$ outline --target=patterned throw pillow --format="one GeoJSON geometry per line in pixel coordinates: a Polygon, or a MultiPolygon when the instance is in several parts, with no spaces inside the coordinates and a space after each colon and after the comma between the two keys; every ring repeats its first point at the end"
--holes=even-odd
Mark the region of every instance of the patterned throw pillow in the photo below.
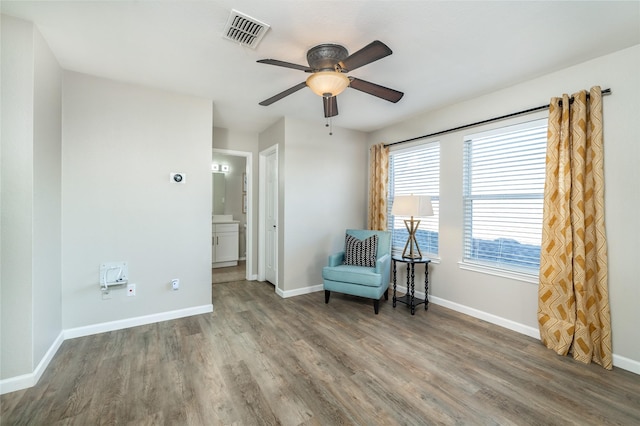
{"type": "Polygon", "coordinates": [[[378,242],[378,236],[374,235],[364,240],[360,240],[348,234],[347,233],[345,241],[345,255],[343,264],[348,265],[375,267],[376,263],[377,248],[378,242]]]}

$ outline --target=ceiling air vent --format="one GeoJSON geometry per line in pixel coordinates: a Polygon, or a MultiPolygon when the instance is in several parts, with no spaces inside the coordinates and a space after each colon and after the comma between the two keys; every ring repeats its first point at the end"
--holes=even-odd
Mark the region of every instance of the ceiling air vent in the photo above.
{"type": "Polygon", "coordinates": [[[232,10],[225,27],[223,37],[227,39],[249,47],[255,49],[270,27],[269,25],[250,17],[235,10],[232,10]]]}

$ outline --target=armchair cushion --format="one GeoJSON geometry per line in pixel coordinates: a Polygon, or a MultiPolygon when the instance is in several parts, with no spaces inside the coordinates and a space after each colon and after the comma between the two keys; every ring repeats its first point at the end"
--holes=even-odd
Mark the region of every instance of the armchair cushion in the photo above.
{"type": "Polygon", "coordinates": [[[346,283],[377,287],[381,286],[381,274],[375,272],[375,268],[365,267],[353,265],[341,265],[334,267],[325,267],[323,270],[323,278],[327,280],[346,283]]]}
{"type": "Polygon", "coordinates": [[[345,239],[344,264],[349,265],[369,267],[375,267],[377,254],[378,240],[377,235],[373,235],[363,240],[361,240],[347,233],[345,239]]]}

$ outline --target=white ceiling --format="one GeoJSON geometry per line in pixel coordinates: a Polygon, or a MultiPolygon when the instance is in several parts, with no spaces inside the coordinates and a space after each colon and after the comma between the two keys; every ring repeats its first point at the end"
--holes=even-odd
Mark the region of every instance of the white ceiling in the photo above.
{"type": "Polygon", "coordinates": [[[305,80],[308,75],[297,70],[256,63],[258,59],[270,58],[306,65],[306,51],[314,45],[331,42],[343,45],[352,53],[378,38],[394,50],[392,55],[353,71],[350,75],[404,92],[405,96],[396,105],[350,88],[338,97],[339,115],[333,119],[333,126],[372,131],[425,111],[477,96],[640,43],[640,1],[532,1],[378,1],[256,0],[150,1],[1,1],[0,9],[3,13],[34,22],[64,69],[190,94],[214,100],[214,126],[258,133],[283,116],[290,116],[324,125],[322,100],[306,88],[267,107],[259,106],[259,102],[305,80]],[[256,50],[246,48],[222,38],[223,28],[232,8],[268,24],[271,28],[256,50]]]}

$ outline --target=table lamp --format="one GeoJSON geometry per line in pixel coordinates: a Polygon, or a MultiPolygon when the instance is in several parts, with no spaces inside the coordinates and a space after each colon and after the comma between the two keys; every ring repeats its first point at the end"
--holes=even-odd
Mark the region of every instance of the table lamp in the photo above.
{"type": "Polygon", "coordinates": [[[423,195],[399,195],[394,197],[392,209],[392,215],[396,216],[411,217],[403,220],[408,231],[409,235],[402,254],[402,257],[415,259],[422,257],[415,235],[421,220],[414,220],[414,217],[422,217],[434,215],[430,197],[423,195]]]}

